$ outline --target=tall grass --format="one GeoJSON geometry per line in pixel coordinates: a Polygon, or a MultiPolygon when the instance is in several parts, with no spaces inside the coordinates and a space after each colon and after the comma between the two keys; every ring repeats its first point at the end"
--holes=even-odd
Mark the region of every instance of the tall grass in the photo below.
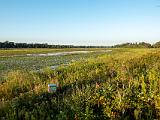
{"type": "Polygon", "coordinates": [[[142,119],[147,120],[160,118],[160,62],[160,53],[155,49],[138,49],[123,49],[119,50],[112,54],[102,55],[98,57],[79,61],[72,62],[67,66],[61,66],[55,70],[51,70],[50,68],[44,68],[42,72],[37,73],[30,71],[23,71],[19,70],[9,72],[6,76],[6,81],[0,85],[0,114],[1,119],[7,119],[11,120],[22,119],[28,120],[35,119],[46,119],[50,120],[52,119],[63,120],[70,119],[81,120],[124,119],[135,119],[137,120],[142,119]],[[61,86],[60,90],[53,94],[47,92],[47,83],[57,83],[61,86]]]}

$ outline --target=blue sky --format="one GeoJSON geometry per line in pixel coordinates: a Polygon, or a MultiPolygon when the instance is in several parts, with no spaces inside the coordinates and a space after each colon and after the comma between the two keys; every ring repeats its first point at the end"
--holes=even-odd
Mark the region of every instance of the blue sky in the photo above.
{"type": "Polygon", "coordinates": [[[160,41],[160,7],[158,7],[160,4],[160,0],[0,0],[0,41],[2,42],[7,40],[17,42],[38,43],[61,44],[86,45],[112,45],[127,42],[139,42],[143,41],[152,43],[160,41]]]}

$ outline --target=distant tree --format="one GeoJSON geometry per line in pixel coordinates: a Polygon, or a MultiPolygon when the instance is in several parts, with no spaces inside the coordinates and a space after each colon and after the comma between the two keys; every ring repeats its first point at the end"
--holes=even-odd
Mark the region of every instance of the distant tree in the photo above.
{"type": "Polygon", "coordinates": [[[112,47],[125,48],[151,48],[153,46],[149,43],[142,42],[138,43],[137,42],[135,43],[127,43],[119,44],[112,47]]]}
{"type": "Polygon", "coordinates": [[[147,48],[151,48],[152,46],[150,43],[140,42],[139,45],[141,47],[147,48]]]}
{"type": "Polygon", "coordinates": [[[34,43],[29,44],[25,43],[17,43],[6,41],[4,42],[0,42],[0,48],[105,48],[108,46],[80,46],[66,45],[48,45],[47,43],[43,44],[36,43],[32,44],[34,43]]]}
{"type": "Polygon", "coordinates": [[[160,48],[160,41],[158,42],[157,42],[154,44],[153,45],[154,48],[160,48]]]}

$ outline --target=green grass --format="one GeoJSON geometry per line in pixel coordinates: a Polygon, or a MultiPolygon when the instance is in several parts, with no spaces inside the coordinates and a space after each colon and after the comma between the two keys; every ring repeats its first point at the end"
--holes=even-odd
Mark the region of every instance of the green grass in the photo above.
{"type": "MultiPolygon", "coordinates": [[[[156,119],[160,119],[160,61],[160,49],[131,49],[128,48],[124,49],[112,49],[112,53],[100,54],[100,53],[63,56],[65,60],[68,58],[71,62],[67,65],[61,65],[55,70],[50,69],[48,64],[44,64],[42,60],[48,61],[52,59],[52,57],[41,57],[34,63],[28,64],[36,58],[22,58],[28,69],[13,69],[9,71],[5,67],[1,67],[1,69],[5,69],[6,73],[4,74],[5,80],[4,82],[0,84],[0,116],[2,120],[5,119],[13,120],[19,119],[32,120],[46,119],[50,120],[55,119],[59,120],[74,119],[82,120],[123,119],[129,120],[134,119],[140,120],[141,119],[147,120],[156,119]],[[57,83],[61,86],[61,90],[54,94],[47,93],[47,85],[50,83],[57,83]],[[32,71],[30,67],[32,68],[31,64],[39,65],[42,61],[43,66],[41,71],[37,72],[32,71]],[[74,59],[78,56],[78,60],[74,59]],[[77,61],[72,61],[73,59],[77,61]]],[[[22,57],[17,57],[4,59],[10,61],[6,64],[12,63],[12,60],[18,61],[22,57]]],[[[57,59],[58,62],[61,59],[57,59]]]]}

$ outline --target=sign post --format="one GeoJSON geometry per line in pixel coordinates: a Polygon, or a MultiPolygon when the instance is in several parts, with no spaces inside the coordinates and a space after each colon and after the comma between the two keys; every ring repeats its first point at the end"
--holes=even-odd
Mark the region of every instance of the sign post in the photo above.
{"type": "Polygon", "coordinates": [[[57,85],[55,84],[48,84],[48,92],[51,93],[55,93],[57,90],[57,85]]]}

